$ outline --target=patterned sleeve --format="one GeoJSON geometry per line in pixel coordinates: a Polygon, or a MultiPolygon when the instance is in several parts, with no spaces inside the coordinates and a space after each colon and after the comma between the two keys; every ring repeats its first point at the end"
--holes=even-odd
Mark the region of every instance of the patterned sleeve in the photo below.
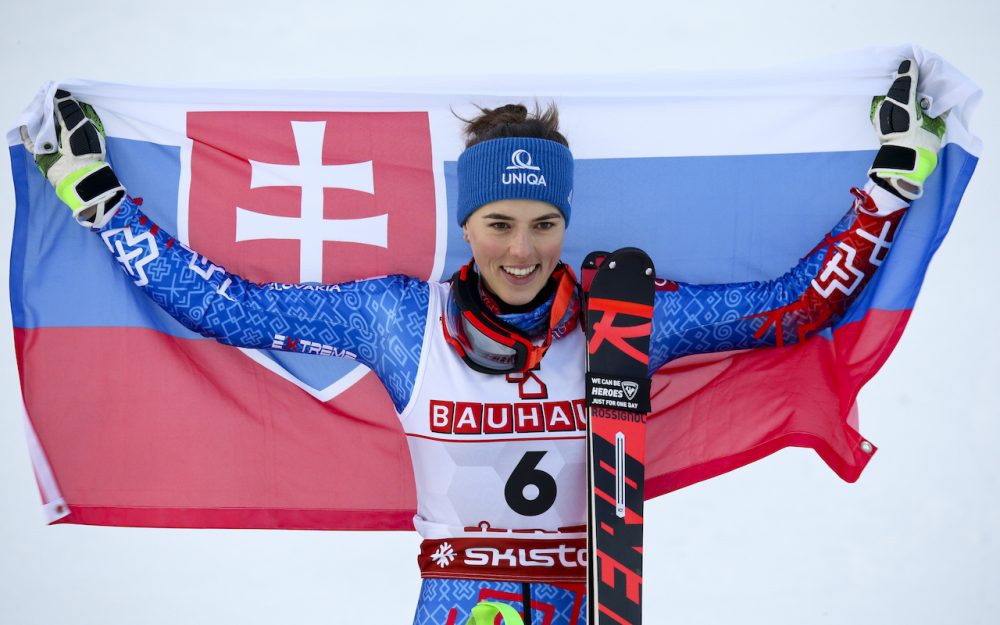
{"type": "Polygon", "coordinates": [[[870,280],[888,252],[907,205],[884,190],[870,186],[865,191],[854,189],[855,201],[851,209],[831,232],[798,264],[781,277],[768,281],[712,285],[695,285],[659,280],[655,297],[650,350],[650,371],[655,371],[671,360],[688,355],[796,343],[836,322],[847,310],[870,280]]]}
{"type": "Polygon", "coordinates": [[[373,369],[389,392],[397,409],[405,405],[411,393],[419,359],[428,308],[428,284],[418,279],[399,275],[329,285],[311,284],[253,283],[227,271],[182,244],[143,215],[137,202],[129,198],[99,234],[126,274],[163,309],[189,329],[228,345],[247,348],[272,349],[355,359],[373,369]]]}

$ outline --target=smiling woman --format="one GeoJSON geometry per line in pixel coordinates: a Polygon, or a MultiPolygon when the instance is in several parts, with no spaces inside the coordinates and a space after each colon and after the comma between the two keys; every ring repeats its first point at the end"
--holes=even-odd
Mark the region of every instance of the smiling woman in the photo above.
{"type": "MultiPolygon", "coordinates": [[[[579,327],[580,300],[573,272],[559,261],[573,199],[573,160],[553,107],[532,113],[519,104],[488,110],[466,124],[467,146],[458,161],[458,220],[474,259],[447,282],[429,282],[401,274],[328,286],[250,282],[200,257],[157,226],[125,192],[107,163],[102,128],[94,110],[58,90],[55,111],[60,140],[59,150],[36,161],[81,223],[99,233],[129,279],[188,328],[222,343],[245,348],[302,351],[302,344],[330,346],[321,353],[357,359],[376,374],[393,402],[409,447],[418,498],[414,526],[423,539],[418,561],[424,582],[414,622],[418,625],[461,625],[480,601],[497,601],[517,608],[528,624],[581,625],[585,622],[586,522],[586,425],[583,412],[585,339],[579,327]]],[[[846,215],[796,267],[773,281],[717,285],[691,285],[662,280],[654,298],[649,370],[688,354],[792,344],[832,324],[852,304],[883,262],[910,199],[876,169],[846,215]],[[830,242],[853,253],[851,285],[840,282],[842,257],[830,242]]],[[[884,118],[916,129],[914,103],[917,70],[906,63],[883,108],[892,108],[884,118]]],[[[930,136],[922,136],[921,150],[937,150],[930,136]]],[[[892,154],[914,149],[896,139],[892,154]]],[[[508,625],[518,617],[506,609],[508,625]]],[[[884,153],[877,164],[891,166],[884,153]]]]}
{"type": "Polygon", "coordinates": [[[481,109],[481,115],[466,122],[466,148],[458,162],[459,191],[458,204],[458,223],[463,229],[464,238],[471,246],[476,265],[485,286],[502,305],[519,306],[530,304],[543,289],[559,262],[565,230],[570,218],[573,187],[573,160],[566,138],[558,131],[558,113],[554,104],[543,112],[536,108],[533,115],[521,104],[510,104],[494,109],[481,109]]]}
{"type": "Polygon", "coordinates": [[[565,232],[565,220],[561,213],[545,202],[534,200],[500,200],[483,206],[470,216],[463,226],[464,238],[470,244],[477,269],[486,289],[497,298],[502,312],[515,312],[513,307],[530,305],[542,291],[560,260],[565,232]]]}

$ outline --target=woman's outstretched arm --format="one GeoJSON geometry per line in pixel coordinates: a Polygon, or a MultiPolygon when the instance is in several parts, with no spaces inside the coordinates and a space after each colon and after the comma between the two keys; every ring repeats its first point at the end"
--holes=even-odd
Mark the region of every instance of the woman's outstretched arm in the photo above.
{"type": "Polygon", "coordinates": [[[106,161],[103,127],[93,110],[64,91],[57,92],[55,112],[59,145],[55,153],[36,156],[36,162],[79,222],[97,233],[127,276],[155,302],[187,328],[225,344],[245,348],[271,349],[354,359],[375,371],[399,409],[408,401],[418,365],[428,307],[428,285],[419,279],[398,275],[331,285],[311,284],[254,283],[230,272],[185,246],[157,225],[140,209],[141,201],[125,196],[125,190],[106,161]]]}
{"type": "Polygon", "coordinates": [[[934,169],[945,128],[942,119],[924,117],[916,100],[918,72],[915,62],[902,61],[887,95],[873,99],[871,118],[881,145],[869,173],[870,181],[863,190],[851,189],[856,198],[850,211],[794,268],[775,280],[721,285],[694,285],[661,281],[656,294],[650,351],[650,368],[653,372],[667,362],[684,355],[796,343],[838,321],[871,280],[889,252],[910,201],[921,197],[925,180],[934,169]]]}

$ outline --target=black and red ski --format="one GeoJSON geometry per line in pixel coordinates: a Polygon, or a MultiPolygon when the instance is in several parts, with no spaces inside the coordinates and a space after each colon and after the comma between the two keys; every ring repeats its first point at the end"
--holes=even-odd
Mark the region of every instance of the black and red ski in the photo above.
{"type": "Polygon", "coordinates": [[[641,624],[642,553],[646,414],[650,410],[649,343],[653,305],[655,273],[652,262],[643,251],[635,248],[623,248],[613,253],[595,252],[586,257],[581,274],[584,297],[587,346],[587,371],[589,512],[588,529],[589,568],[588,573],[588,624],[593,625],[637,625],[641,624]]]}

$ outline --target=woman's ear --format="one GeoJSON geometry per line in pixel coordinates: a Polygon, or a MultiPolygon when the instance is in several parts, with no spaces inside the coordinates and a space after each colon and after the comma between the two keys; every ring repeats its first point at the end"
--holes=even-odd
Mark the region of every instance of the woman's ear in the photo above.
{"type": "Polygon", "coordinates": [[[466,243],[470,243],[469,242],[468,228],[467,223],[462,225],[463,234],[463,238],[466,243]]]}

